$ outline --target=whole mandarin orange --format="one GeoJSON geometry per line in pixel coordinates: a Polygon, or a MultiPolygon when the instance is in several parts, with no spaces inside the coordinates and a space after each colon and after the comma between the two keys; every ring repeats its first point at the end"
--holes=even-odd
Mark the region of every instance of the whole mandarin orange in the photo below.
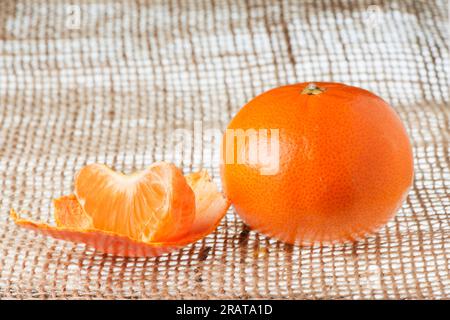
{"type": "Polygon", "coordinates": [[[243,107],[232,120],[223,139],[221,173],[225,193],[234,206],[236,211],[251,228],[290,244],[340,243],[359,239],[375,231],[392,218],[405,199],[413,180],[413,160],[411,144],[400,119],[391,107],[381,98],[366,90],[338,83],[316,82],[295,84],[272,89],[256,97],[243,107]],[[243,135],[245,140],[238,141],[243,135]]]}

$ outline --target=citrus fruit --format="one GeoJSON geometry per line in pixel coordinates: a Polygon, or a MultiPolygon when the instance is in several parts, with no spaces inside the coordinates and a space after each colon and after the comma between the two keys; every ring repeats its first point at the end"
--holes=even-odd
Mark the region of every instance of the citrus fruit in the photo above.
{"type": "Polygon", "coordinates": [[[407,195],[413,179],[413,160],[411,146],[406,132],[399,118],[391,107],[379,97],[364,89],[337,83],[320,82],[289,85],[270,90],[258,96],[245,105],[230,122],[223,140],[221,172],[224,191],[234,206],[236,211],[251,228],[291,244],[340,243],[359,239],[375,231],[393,217],[407,195]]]}
{"type": "Polygon", "coordinates": [[[160,162],[152,165],[143,171],[128,175],[115,172],[104,165],[94,164],[86,166],[79,171],[75,179],[75,194],[62,197],[54,200],[56,226],[21,219],[13,209],[10,215],[18,225],[61,239],[84,243],[102,252],[125,256],[154,256],[173,251],[187,244],[194,242],[212,232],[217,226],[229,207],[229,203],[219,191],[205,170],[184,177],[179,169],[171,164],[160,162]]]}

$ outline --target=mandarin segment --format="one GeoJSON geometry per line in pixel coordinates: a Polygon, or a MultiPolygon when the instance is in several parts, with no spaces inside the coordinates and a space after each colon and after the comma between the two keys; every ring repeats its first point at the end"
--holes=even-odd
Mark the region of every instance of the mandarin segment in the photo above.
{"type": "Polygon", "coordinates": [[[68,195],[54,200],[53,202],[55,209],[54,213],[56,225],[59,227],[72,228],[79,230],[88,230],[94,228],[92,218],[87,214],[85,212],[80,205],[75,195],[68,195]]]}
{"type": "Polygon", "coordinates": [[[186,177],[187,182],[192,189],[195,195],[195,199],[196,213],[194,221],[189,231],[182,239],[178,239],[178,242],[187,243],[195,241],[202,238],[213,231],[217,227],[221,220],[225,215],[230,205],[230,201],[224,197],[222,193],[218,191],[216,184],[214,183],[206,170],[201,170],[200,172],[188,174],[186,177]]]}
{"type": "Polygon", "coordinates": [[[82,207],[91,218],[96,229],[113,232],[138,241],[146,242],[159,241],[179,235],[189,230],[195,216],[195,198],[181,171],[173,165],[161,162],[153,164],[145,170],[131,175],[125,175],[115,172],[104,165],[96,164],[89,165],[81,169],[75,179],[75,193],[82,207]]]}

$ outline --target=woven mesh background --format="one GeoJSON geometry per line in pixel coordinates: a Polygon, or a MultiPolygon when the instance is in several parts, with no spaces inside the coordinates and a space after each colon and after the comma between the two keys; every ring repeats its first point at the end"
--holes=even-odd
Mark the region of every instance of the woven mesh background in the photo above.
{"type": "Polygon", "coordinates": [[[449,260],[450,256],[449,81],[448,10],[446,1],[358,1],[354,0],[290,1],[178,1],[69,1],[0,1],[0,298],[332,298],[336,299],[359,298],[450,298],[449,260]],[[17,228],[8,217],[10,207],[25,211],[25,216],[52,222],[51,199],[71,192],[74,173],[87,162],[101,162],[126,172],[143,167],[157,160],[173,161],[187,172],[203,167],[208,169],[218,184],[217,139],[211,139],[208,130],[223,130],[235,112],[255,95],[278,85],[312,80],[337,81],[363,87],[376,93],[391,103],[404,121],[413,143],[415,156],[415,184],[397,217],[376,235],[354,244],[319,247],[291,247],[247,230],[231,208],[216,233],[175,253],[155,258],[125,258],[99,254],[81,245],[46,238],[17,228]],[[174,132],[181,133],[195,142],[181,144],[173,136],[174,132]]]}

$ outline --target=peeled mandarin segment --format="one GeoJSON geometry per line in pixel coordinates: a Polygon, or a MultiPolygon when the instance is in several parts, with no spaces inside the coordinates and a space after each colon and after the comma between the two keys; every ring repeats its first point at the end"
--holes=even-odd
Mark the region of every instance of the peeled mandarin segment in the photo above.
{"type": "Polygon", "coordinates": [[[204,237],[215,230],[221,220],[225,215],[230,205],[230,203],[217,188],[205,169],[199,172],[188,174],[186,177],[187,182],[192,189],[195,195],[195,203],[196,211],[195,218],[191,227],[186,235],[167,240],[167,242],[181,244],[186,244],[194,242],[204,237]]]}
{"type": "MultiPolygon", "coordinates": [[[[29,229],[54,238],[73,242],[82,243],[94,248],[98,251],[114,255],[133,257],[147,257],[158,256],[179,249],[178,245],[148,244],[134,241],[126,237],[98,230],[79,230],[62,227],[58,227],[19,218],[15,211],[11,210],[11,217],[16,224],[24,228],[29,229]]],[[[69,203],[62,204],[69,208],[73,205],[69,203]]],[[[71,201],[66,199],[61,202],[71,201]]]]}
{"type": "Polygon", "coordinates": [[[93,222],[91,217],[85,213],[74,195],[70,195],[68,196],[64,196],[60,198],[53,201],[55,208],[54,216],[55,216],[56,225],[59,227],[63,227],[76,229],[81,231],[82,230],[93,229],[93,222]]]}
{"type": "Polygon", "coordinates": [[[75,194],[83,209],[92,219],[95,229],[111,232],[141,242],[157,242],[186,234],[190,228],[194,219],[195,211],[195,202],[194,193],[187,183],[181,171],[172,164],[160,162],[152,165],[145,170],[131,175],[125,175],[115,172],[104,165],[96,164],[89,165],[81,169],[75,178],[75,194]]]}

